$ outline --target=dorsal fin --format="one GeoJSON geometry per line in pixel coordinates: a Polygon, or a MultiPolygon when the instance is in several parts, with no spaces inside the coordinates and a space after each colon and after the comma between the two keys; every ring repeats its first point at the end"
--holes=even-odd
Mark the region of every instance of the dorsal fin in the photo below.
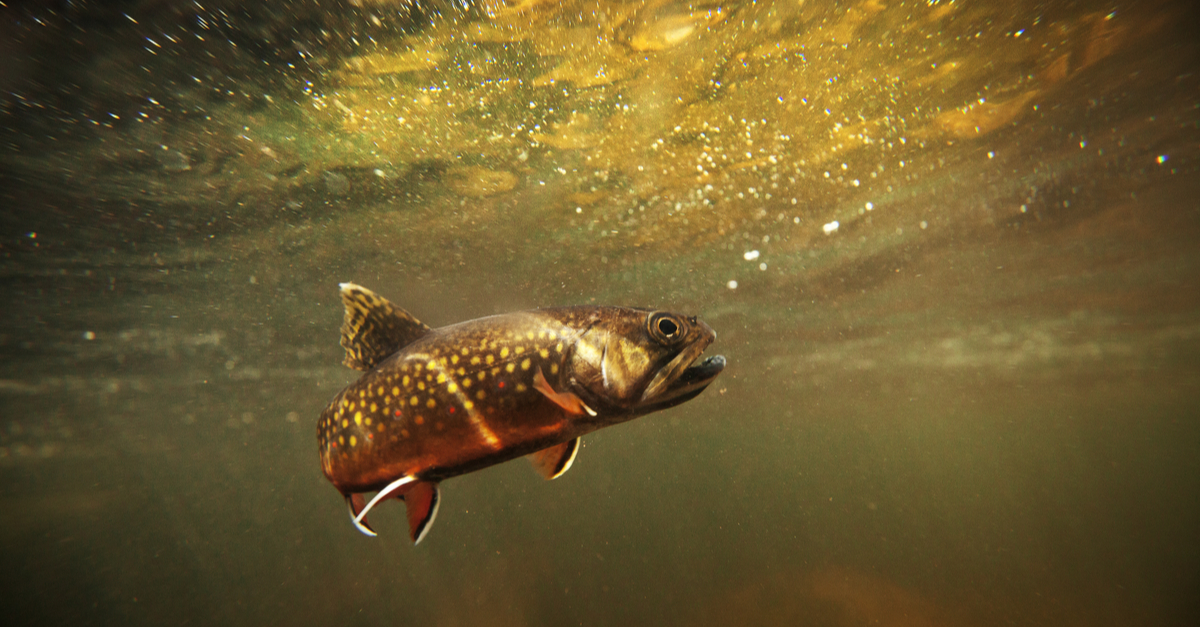
{"type": "Polygon", "coordinates": [[[339,285],[345,310],[343,324],[341,328],[341,345],[346,351],[345,365],[355,369],[367,371],[384,359],[428,332],[430,328],[387,300],[368,289],[352,283],[343,283],[339,285]]]}

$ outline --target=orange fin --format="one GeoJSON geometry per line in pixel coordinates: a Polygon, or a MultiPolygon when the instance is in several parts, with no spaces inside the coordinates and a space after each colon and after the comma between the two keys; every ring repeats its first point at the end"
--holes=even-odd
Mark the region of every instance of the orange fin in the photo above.
{"type": "Polygon", "coordinates": [[[527,455],[537,471],[547,480],[555,479],[565,473],[571,466],[580,447],[580,438],[575,438],[569,441],[527,455]]]}
{"type": "Polygon", "coordinates": [[[426,536],[436,517],[440,502],[439,490],[436,483],[421,481],[414,485],[401,497],[406,503],[410,534],[414,544],[417,544],[426,536]]]}
{"type": "Polygon", "coordinates": [[[365,506],[365,500],[360,492],[345,496],[352,522],[358,530],[366,535],[373,537],[378,536],[371,527],[363,514],[365,506]]]}
{"type": "Polygon", "coordinates": [[[413,475],[405,475],[391,483],[376,494],[370,502],[366,502],[361,492],[345,495],[352,522],[358,530],[366,535],[373,537],[377,535],[366,519],[367,514],[380,502],[389,498],[403,498],[403,494],[408,491],[417,480],[413,475]]]}
{"type": "Polygon", "coordinates": [[[570,392],[559,393],[552,388],[545,378],[540,366],[534,376],[534,388],[560,407],[572,415],[579,415],[585,412],[592,416],[597,416],[596,412],[589,407],[576,395],[570,392]]]}

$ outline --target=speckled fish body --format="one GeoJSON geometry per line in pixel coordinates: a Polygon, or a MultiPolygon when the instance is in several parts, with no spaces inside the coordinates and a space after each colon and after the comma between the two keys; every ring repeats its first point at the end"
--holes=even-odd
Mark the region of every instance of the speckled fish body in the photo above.
{"type": "Polygon", "coordinates": [[[432,330],[371,291],[353,284],[341,285],[346,314],[342,332],[347,365],[368,371],[331,401],[318,421],[318,441],[323,472],[348,501],[353,523],[366,534],[375,534],[366,521],[367,510],[388,497],[406,501],[412,539],[419,542],[437,513],[439,481],[526,455],[547,479],[565,473],[578,450],[580,435],[684,402],[698,395],[721,371],[726,361],[720,356],[699,360],[701,354],[716,338],[711,328],[695,318],[668,312],[618,307],[561,307],[497,315],[432,330]],[[369,504],[363,496],[378,491],[369,504]]]}

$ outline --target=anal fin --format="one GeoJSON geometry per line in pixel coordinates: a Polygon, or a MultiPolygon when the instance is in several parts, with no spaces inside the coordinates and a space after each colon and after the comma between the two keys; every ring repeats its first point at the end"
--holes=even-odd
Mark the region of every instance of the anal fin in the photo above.
{"type": "Polygon", "coordinates": [[[401,497],[406,502],[407,515],[411,537],[414,545],[420,543],[429,531],[436,517],[440,503],[440,496],[437,483],[421,481],[416,483],[401,497]]]}
{"type": "Polygon", "coordinates": [[[581,444],[581,438],[575,438],[569,441],[527,455],[537,472],[548,480],[555,479],[565,473],[571,466],[577,454],[581,444]]]}
{"type": "Polygon", "coordinates": [[[378,492],[370,502],[366,502],[362,493],[352,493],[345,496],[352,522],[358,530],[366,535],[373,537],[378,536],[366,519],[367,514],[380,502],[389,498],[396,498],[403,499],[403,495],[417,480],[414,476],[406,475],[394,481],[378,492]]]}
{"type": "Polygon", "coordinates": [[[564,410],[573,415],[580,415],[586,412],[591,416],[597,416],[596,412],[589,407],[576,395],[570,392],[557,392],[550,386],[539,366],[534,376],[534,389],[542,394],[564,410]]]}

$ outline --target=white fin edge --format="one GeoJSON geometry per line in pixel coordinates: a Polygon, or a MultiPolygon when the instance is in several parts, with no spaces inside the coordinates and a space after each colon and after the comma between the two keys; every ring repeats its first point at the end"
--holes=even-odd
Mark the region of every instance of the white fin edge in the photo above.
{"type": "Polygon", "coordinates": [[[549,478],[552,480],[561,476],[569,470],[573,463],[582,445],[581,438],[576,438],[574,441],[574,446],[570,456],[563,465],[560,471],[551,477],[549,478]]]}
{"type": "Polygon", "coordinates": [[[432,527],[436,519],[437,514],[440,507],[440,491],[436,485],[433,486],[433,503],[432,510],[427,521],[425,523],[413,544],[415,546],[421,542],[426,536],[432,527]]]}
{"type": "Polygon", "coordinates": [[[359,519],[355,517],[353,506],[351,499],[347,496],[347,504],[351,520],[354,526],[362,533],[370,537],[377,537],[377,534],[361,523],[359,519]]]}
{"type": "MultiPolygon", "coordinates": [[[[416,481],[415,476],[407,475],[389,484],[372,498],[358,515],[354,519],[354,524],[362,530],[361,522],[372,508],[380,501],[386,498],[397,489],[403,486],[416,481]]],[[[374,533],[364,532],[374,536],[374,533]]]]}

